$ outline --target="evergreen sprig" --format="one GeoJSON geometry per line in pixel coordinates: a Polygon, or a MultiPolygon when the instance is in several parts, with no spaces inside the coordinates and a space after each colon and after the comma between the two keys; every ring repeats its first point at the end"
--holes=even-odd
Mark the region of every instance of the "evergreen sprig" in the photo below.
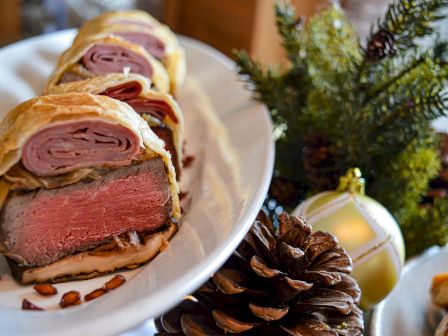
{"type": "Polygon", "coordinates": [[[406,216],[402,217],[400,222],[406,246],[406,251],[407,257],[409,257],[419,253],[430,246],[437,245],[441,246],[447,243],[448,229],[448,225],[441,225],[441,223],[446,223],[448,216],[448,205],[446,200],[436,200],[434,204],[430,207],[417,207],[408,211],[406,216]]]}
{"type": "Polygon", "coordinates": [[[279,6],[281,5],[275,7],[276,24],[278,31],[282,39],[283,46],[286,52],[289,59],[295,67],[300,67],[302,61],[303,56],[302,43],[300,43],[300,38],[301,32],[303,28],[304,20],[301,18],[298,19],[295,12],[291,6],[279,6]]]}
{"type": "Polygon", "coordinates": [[[445,17],[439,13],[442,9],[448,6],[448,0],[398,0],[390,5],[383,19],[378,21],[377,30],[371,34],[368,43],[372,41],[372,38],[378,31],[383,30],[390,32],[393,36],[395,40],[397,49],[402,50],[406,50],[417,47],[417,43],[418,39],[432,34],[434,32],[433,23],[445,17]]]}
{"type": "Polygon", "coordinates": [[[265,102],[270,111],[272,111],[272,116],[276,124],[281,123],[282,120],[276,112],[279,108],[278,104],[281,93],[279,89],[281,77],[278,75],[271,69],[264,71],[261,65],[257,62],[251,59],[246,51],[235,51],[235,54],[239,61],[240,74],[245,81],[247,89],[253,91],[255,99],[262,102],[265,102]]]}
{"type": "Polygon", "coordinates": [[[425,194],[430,180],[436,176],[440,168],[437,146],[437,136],[430,126],[433,119],[446,114],[448,107],[448,43],[440,39],[424,48],[420,46],[419,40],[434,33],[433,23],[442,18],[441,10],[448,8],[448,0],[398,0],[389,7],[383,19],[379,20],[363,47],[341,8],[334,5],[306,21],[297,18],[293,6],[285,0],[275,6],[276,22],[290,66],[282,71],[276,68],[265,69],[243,52],[236,52],[237,62],[244,80],[256,99],[265,103],[271,112],[277,133],[276,174],[295,181],[301,187],[299,196],[303,198],[317,192],[335,187],[338,177],[351,167],[361,167],[368,183],[368,193],[389,208],[403,227],[409,253],[413,254],[432,244],[441,244],[448,241],[448,208],[437,202],[431,207],[422,207],[421,199],[425,194]],[[426,233],[425,225],[431,228],[431,233],[426,233]]]}

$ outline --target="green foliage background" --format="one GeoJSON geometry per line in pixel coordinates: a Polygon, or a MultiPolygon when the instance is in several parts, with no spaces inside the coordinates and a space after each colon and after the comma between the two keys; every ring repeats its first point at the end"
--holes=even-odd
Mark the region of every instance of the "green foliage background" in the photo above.
{"type": "Polygon", "coordinates": [[[290,65],[286,70],[275,68],[265,69],[242,51],[236,52],[240,73],[257,100],[264,102],[271,112],[277,136],[276,169],[278,175],[299,182],[303,197],[334,187],[325,183],[319,183],[319,174],[327,174],[328,167],[314,168],[307,165],[304,149],[309,145],[307,139],[316,135],[326,139],[334,164],[331,169],[342,176],[349,167],[359,167],[367,181],[367,193],[387,207],[394,215],[400,224],[405,238],[408,255],[413,255],[434,244],[445,244],[448,240],[448,207],[445,200],[423,207],[420,202],[427,190],[429,181],[436,176],[440,168],[437,145],[437,136],[430,126],[431,120],[446,114],[448,105],[447,83],[448,75],[448,42],[432,37],[429,47],[420,47],[419,39],[434,36],[433,23],[441,18],[440,11],[448,6],[448,0],[398,0],[388,8],[387,12],[373,29],[365,44],[359,43],[357,35],[342,9],[336,5],[330,5],[328,9],[305,21],[298,18],[291,4],[284,2],[276,5],[276,21],[290,65]]]}

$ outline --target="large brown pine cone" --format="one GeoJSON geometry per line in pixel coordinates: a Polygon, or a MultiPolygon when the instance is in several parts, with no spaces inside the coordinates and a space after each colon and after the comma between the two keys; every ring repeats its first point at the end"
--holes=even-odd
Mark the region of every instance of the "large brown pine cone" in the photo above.
{"type": "Polygon", "coordinates": [[[339,246],[335,237],[330,234],[322,232],[312,233],[311,227],[302,219],[283,213],[279,216],[280,228],[276,230],[264,212],[260,212],[250,231],[235,252],[218,272],[189,299],[185,299],[179,305],[156,320],[159,335],[223,335],[229,333],[240,335],[317,335],[321,336],[336,335],[361,335],[363,330],[362,312],[357,305],[360,299],[360,290],[356,282],[350,275],[352,271],[352,262],[346,251],[339,246]]]}

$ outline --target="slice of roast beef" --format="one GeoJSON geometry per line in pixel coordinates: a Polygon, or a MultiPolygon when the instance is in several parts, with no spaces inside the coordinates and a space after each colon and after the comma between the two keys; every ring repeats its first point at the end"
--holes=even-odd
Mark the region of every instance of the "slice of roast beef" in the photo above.
{"type": "Polygon", "coordinates": [[[79,168],[104,165],[109,166],[129,164],[141,151],[137,135],[129,129],[121,125],[100,121],[85,120],[76,122],[64,123],[42,129],[27,140],[22,150],[22,162],[27,170],[39,176],[55,176],[79,168]]]}
{"type": "Polygon", "coordinates": [[[132,51],[120,46],[101,44],[97,44],[89,48],[82,58],[83,65],[90,71],[95,74],[100,75],[112,73],[121,73],[125,67],[129,68],[131,73],[135,73],[140,74],[151,79],[153,71],[152,67],[148,61],[142,56],[132,51]]]}
{"type": "Polygon", "coordinates": [[[24,266],[43,266],[54,262],[68,255],[91,249],[111,240],[115,236],[131,231],[142,232],[149,232],[164,225],[171,212],[171,199],[168,179],[162,158],[154,158],[142,163],[114,170],[100,179],[88,183],[80,182],[66,187],[50,190],[42,189],[32,192],[12,192],[4,204],[0,218],[0,243],[6,251],[5,255],[24,266]]]}

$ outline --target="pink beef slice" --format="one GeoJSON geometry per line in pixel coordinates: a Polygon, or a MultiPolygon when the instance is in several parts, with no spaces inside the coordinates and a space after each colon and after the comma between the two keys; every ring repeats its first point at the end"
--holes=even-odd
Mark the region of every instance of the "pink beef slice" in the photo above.
{"type": "Polygon", "coordinates": [[[82,64],[90,71],[95,74],[100,75],[111,73],[121,73],[125,67],[129,67],[131,73],[135,73],[140,74],[151,79],[153,73],[153,69],[150,63],[141,55],[125,48],[120,46],[114,45],[98,44],[89,48],[82,58],[82,64]]]}
{"type": "Polygon", "coordinates": [[[108,173],[100,179],[88,183],[80,182],[66,187],[50,190],[42,189],[38,191],[22,193],[14,192],[8,199],[1,212],[1,221],[0,240],[6,248],[8,256],[26,266],[41,266],[49,264],[67,255],[93,248],[112,239],[113,235],[119,235],[131,230],[147,232],[163,226],[171,212],[171,200],[168,179],[162,159],[156,158],[140,164],[119,169],[108,173]]]}

